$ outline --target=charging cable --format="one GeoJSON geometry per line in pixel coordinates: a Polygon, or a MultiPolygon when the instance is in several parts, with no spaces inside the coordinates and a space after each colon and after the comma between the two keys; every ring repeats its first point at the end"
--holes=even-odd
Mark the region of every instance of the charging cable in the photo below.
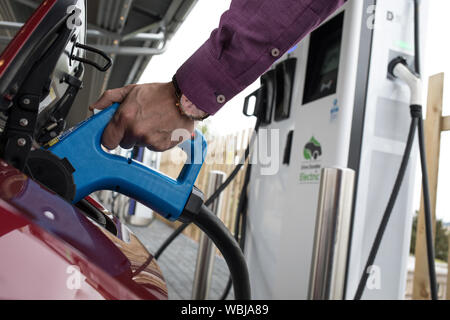
{"type": "Polygon", "coordinates": [[[433,238],[431,216],[426,157],[424,138],[422,107],[422,82],[419,76],[410,70],[405,59],[400,56],[391,62],[389,66],[389,71],[390,75],[407,83],[411,91],[411,104],[410,109],[412,118],[406,146],[400,168],[387,206],[373,244],[354,298],[356,301],[361,299],[369,276],[368,269],[373,265],[383,237],[387,224],[389,220],[403,181],[408,164],[417,128],[419,135],[419,141],[422,175],[423,191],[425,210],[427,252],[431,297],[433,300],[437,300],[437,284],[435,270],[433,238]]]}
{"type": "MultiPolygon", "coordinates": [[[[254,130],[254,133],[249,144],[246,149],[242,158],[228,177],[223,183],[205,202],[205,206],[211,205],[231,183],[235,179],[237,175],[240,171],[249,157],[251,150],[251,146],[254,144],[261,122],[258,117],[254,130]]],[[[157,260],[171,243],[191,224],[189,223],[185,223],[180,226],[167,238],[154,255],[154,258],[157,260]]]]}
{"type": "Polygon", "coordinates": [[[233,283],[235,298],[238,300],[251,300],[250,282],[248,270],[244,255],[238,243],[230,232],[220,219],[203,203],[203,195],[195,186],[193,191],[180,218],[184,223],[191,222],[201,229],[213,242],[222,254],[228,266],[233,283]]]}

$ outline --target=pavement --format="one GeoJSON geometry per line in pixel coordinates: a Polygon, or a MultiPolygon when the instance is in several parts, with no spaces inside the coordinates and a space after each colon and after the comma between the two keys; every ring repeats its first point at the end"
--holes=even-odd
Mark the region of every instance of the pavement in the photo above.
{"type": "MultiPolygon", "coordinates": [[[[182,234],[172,242],[172,243],[160,257],[157,262],[161,269],[165,278],[168,287],[169,299],[174,300],[190,300],[197,256],[198,243],[182,234]]],[[[160,246],[168,237],[173,231],[173,229],[159,220],[155,219],[149,227],[129,227],[152,254],[156,252],[160,246]]],[[[225,260],[220,256],[216,255],[212,275],[211,285],[208,298],[210,300],[216,300],[220,298],[228,281],[229,273],[225,260]]],[[[231,289],[227,299],[234,299],[233,290],[231,289]]]]}

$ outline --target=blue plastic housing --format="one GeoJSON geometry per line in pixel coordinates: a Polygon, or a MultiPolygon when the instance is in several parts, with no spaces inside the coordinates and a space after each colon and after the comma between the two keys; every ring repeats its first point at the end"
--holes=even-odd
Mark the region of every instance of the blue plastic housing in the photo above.
{"type": "Polygon", "coordinates": [[[67,158],[75,169],[73,175],[76,188],[76,195],[72,203],[76,203],[93,192],[101,190],[113,190],[132,198],[155,211],[171,221],[178,220],[183,211],[205,159],[207,150],[207,144],[202,134],[197,130],[192,138],[179,145],[187,155],[187,160],[178,178],[175,180],[136,161],[106,152],[101,145],[101,138],[104,130],[118,108],[120,104],[115,104],[95,115],[79,125],[60,136],[57,141],[49,150],[62,159],[67,158]]]}

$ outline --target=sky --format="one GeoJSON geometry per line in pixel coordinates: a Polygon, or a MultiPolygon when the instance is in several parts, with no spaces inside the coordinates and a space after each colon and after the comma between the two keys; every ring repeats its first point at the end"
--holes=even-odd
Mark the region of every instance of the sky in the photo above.
{"type": "MultiPolygon", "coordinates": [[[[141,78],[140,83],[157,82],[165,82],[169,81],[180,65],[194,53],[209,37],[211,31],[218,26],[221,14],[229,8],[231,0],[199,0],[197,4],[168,45],[168,50],[162,55],[154,57],[141,78]]],[[[426,21],[428,31],[423,37],[425,50],[423,66],[425,80],[430,75],[445,71],[450,77],[450,40],[448,36],[450,29],[448,14],[450,10],[450,0],[428,0],[430,5],[429,12],[429,17],[426,21]]],[[[223,135],[239,132],[244,129],[253,127],[254,119],[245,117],[242,112],[244,98],[259,87],[258,81],[250,86],[228,103],[213,117],[209,121],[209,127],[212,133],[223,135]]],[[[436,214],[438,218],[450,223],[450,198],[448,194],[450,187],[450,173],[450,133],[443,133],[442,138],[440,174],[436,214]]],[[[450,115],[449,95],[450,91],[450,79],[445,84],[444,101],[444,115],[450,115]]],[[[415,188],[415,207],[419,209],[420,199],[420,171],[418,171],[415,188]]]]}

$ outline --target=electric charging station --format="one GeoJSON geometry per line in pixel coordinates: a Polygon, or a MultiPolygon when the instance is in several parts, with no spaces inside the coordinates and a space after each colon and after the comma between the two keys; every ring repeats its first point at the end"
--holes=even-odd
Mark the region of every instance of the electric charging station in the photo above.
{"type": "MultiPolygon", "coordinates": [[[[414,60],[414,2],[410,0],[350,1],[301,42],[296,49],[290,52],[262,78],[266,99],[259,100],[268,105],[261,129],[276,129],[280,138],[279,148],[272,151],[270,143],[258,143],[258,153],[265,155],[280,155],[280,166],[276,175],[264,175],[264,164],[258,163],[253,164],[249,192],[246,251],[254,299],[308,299],[321,169],[329,167],[351,168],[356,171],[351,236],[346,274],[340,275],[346,278],[346,299],[352,299],[355,292],[398,171],[407,139],[410,120],[409,108],[410,94],[408,85],[388,78],[388,65],[396,56],[404,56],[411,65],[414,60]],[[276,91],[272,94],[271,83],[276,83],[276,91]]],[[[405,178],[375,262],[372,286],[364,292],[363,299],[404,299],[413,211],[413,198],[417,152],[414,147],[405,178]]],[[[427,7],[423,1],[421,15],[425,22],[427,7]]]]}

